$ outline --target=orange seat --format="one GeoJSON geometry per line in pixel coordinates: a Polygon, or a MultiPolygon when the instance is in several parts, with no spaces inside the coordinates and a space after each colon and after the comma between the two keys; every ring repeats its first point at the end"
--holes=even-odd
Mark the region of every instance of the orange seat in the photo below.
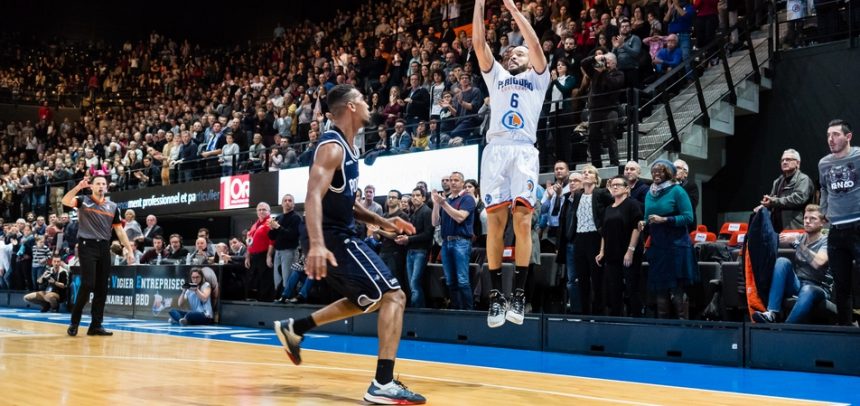
{"type": "MultiPolygon", "coordinates": [[[[693,244],[700,243],[709,242],[713,242],[717,240],[716,234],[710,232],[698,230],[690,233],[690,238],[693,244]]],[[[698,227],[703,227],[702,225],[698,227]]]]}
{"type": "Polygon", "coordinates": [[[732,234],[740,232],[745,234],[748,230],[748,224],[740,222],[726,222],[721,226],[719,233],[719,238],[724,239],[731,238],[732,234]]]}
{"type": "Polygon", "coordinates": [[[702,232],[708,232],[707,227],[706,225],[701,224],[697,226],[697,230],[695,231],[702,232]]]}
{"type": "Polygon", "coordinates": [[[736,246],[740,246],[744,244],[746,235],[748,233],[739,231],[731,234],[728,245],[731,246],[735,247],[736,246]]]}

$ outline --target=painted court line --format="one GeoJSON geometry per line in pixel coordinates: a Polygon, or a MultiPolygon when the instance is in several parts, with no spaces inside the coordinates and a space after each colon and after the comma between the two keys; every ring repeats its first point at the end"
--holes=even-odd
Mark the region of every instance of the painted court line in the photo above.
{"type": "MultiPolygon", "coordinates": [[[[143,362],[160,362],[183,363],[192,361],[197,363],[201,362],[213,364],[230,365],[281,367],[294,368],[286,362],[280,363],[237,361],[212,360],[193,358],[188,359],[176,358],[146,357],[116,356],[82,355],[52,354],[10,353],[0,353],[0,357],[34,357],[54,359],[70,358],[75,359],[93,359],[116,360],[143,362]]],[[[644,406],[660,406],[655,404],[602,397],[584,395],[512,386],[475,382],[471,383],[484,387],[542,394],[587,400],[601,401],[622,404],[644,406]]],[[[367,375],[370,373],[365,369],[308,365],[303,365],[299,368],[346,372],[356,374],[367,375]]],[[[397,374],[401,376],[405,376],[418,379],[457,384],[463,381],[410,374],[397,374]]]]}
{"type": "MultiPolygon", "coordinates": [[[[813,403],[822,403],[841,406],[849,403],[830,402],[815,400],[719,390],[612,379],[546,372],[521,370],[468,364],[406,358],[401,357],[398,359],[430,364],[463,366],[500,371],[543,375],[551,377],[564,377],[611,383],[618,383],[644,385],[659,388],[668,388],[676,390],[698,391],[726,395],[733,395],[756,398],[813,403]]],[[[194,339],[208,339],[217,341],[264,346],[268,347],[279,346],[278,343],[251,342],[232,340],[211,335],[196,335],[170,334],[177,332],[195,332],[190,328],[170,327],[165,323],[150,320],[124,319],[113,320],[107,317],[104,324],[111,326],[121,327],[124,332],[176,337],[194,339]],[[156,329],[157,326],[164,326],[164,329],[156,329]],[[144,331],[136,331],[137,327],[144,331]]],[[[617,400],[558,392],[506,386],[487,383],[481,383],[482,386],[578,398],[594,400],[604,400],[628,404],[647,405],[646,403],[617,400]]],[[[199,330],[214,329],[221,330],[225,333],[236,333],[252,331],[258,332],[255,336],[270,336],[274,338],[275,334],[269,330],[221,326],[201,326],[199,330]]],[[[54,324],[63,320],[63,317],[52,317],[46,320],[33,319],[25,316],[30,312],[10,312],[0,311],[0,317],[54,324]],[[14,315],[20,317],[5,317],[14,315]]],[[[347,352],[316,349],[304,349],[305,351],[336,354],[347,354],[375,358],[375,355],[361,354],[347,352]]],[[[444,382],[459,383],[459,381],[442,378],[403,374],[401,375],[416,378],[444,382]]],[[[302,368],[309,368],[338,370],[339,368],[322,366],[302,365],[302,368]]],[[[244,363],[239,361],[215,361],[207,360],[207,362],[236,363],[244,363]]],[[[280,363],[252,363],[263,365],[284,366],[280,363]]],[[[347,368],[341,368],[345,371],[358,371],[347,368]]],[[[361,369],[361,373],[365,374],[368,372],[361,369]]],[[[140,358],[146,360],[151,358],[140,358]]]]}

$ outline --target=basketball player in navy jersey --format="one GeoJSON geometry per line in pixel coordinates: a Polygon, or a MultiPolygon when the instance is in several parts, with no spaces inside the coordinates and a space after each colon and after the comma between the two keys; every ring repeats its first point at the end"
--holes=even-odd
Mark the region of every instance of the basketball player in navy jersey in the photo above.
{"type": "Polygon", "coordinates": [[[504,66],[496,61],[485,39],[484,12],[484,0],[477,0],[474,8],[473,27],[473,43],[480,68],[489,92],[491,118],[481,164],[481,187],[488,214],[487,258],[492,284],[487,322],[490,328],[500,327],[507,320],[517,324],[523,324],[525,303],[524,289],[532,250],[531,229],[533,208],[536,202],[534,190],[538,177],[539,162],[538,151],[535,147],[537,124],[550,79],[547,62],[536,34],[526,17],[518,10],[512,0],[504,0],[504,4],[521,30],[526,45],[515,47],[504,66]],[[511,211],[513,215],[513,227],[516,239],[515,252],[515,283],[509,310],[503,293],[501,269],[504,231],[511,211]]]}
{"type": "Polygon", "coordinates": [[[358,220],[400,234],[414,234],[415,228],[401,218],[386,219],[368,210],[355,199],[358,180],[358,152],[354,145],[355,133],[369,123],[369,109],[360,92],[351,85],[337,85],[328,94],[328,103],[336,127],[320,136],[310,170],[307,195],[305,203],[307,238],[302,245],[309,248],[305,260],[305,272],[315,280],[327,278],[328,285],[345,297],[302,319],[288,319],[273,322],[275,331],[292,363],[301,364],[300,343],[304,334],[319,325],[378,310],[379,355],[376,374],[364,397],[365,401],[378,404],[422,404],[426,402],[424,397],[407,389],[403,384],[393,378],[394,363],[400,339],[406,298],[396,278],[377,255],[353,232],[354,220],[358,220]]]}

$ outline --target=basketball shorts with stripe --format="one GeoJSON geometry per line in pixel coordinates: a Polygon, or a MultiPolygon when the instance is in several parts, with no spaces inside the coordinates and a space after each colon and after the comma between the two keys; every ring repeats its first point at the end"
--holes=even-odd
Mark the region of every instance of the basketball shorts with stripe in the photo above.
{"type": "Polygon", "coordinates": [[[398,280],[374,251],[361,240],[354,236],[326,232],[324,236],[327,248],[334,254],[338,267],[329,266],[326,280],[330,287],[345,297],[354,304],[365,311],[375,308],[376,304],[381,300],[383,295],[390,290],[396,290],[401,288],[398,280]]]}

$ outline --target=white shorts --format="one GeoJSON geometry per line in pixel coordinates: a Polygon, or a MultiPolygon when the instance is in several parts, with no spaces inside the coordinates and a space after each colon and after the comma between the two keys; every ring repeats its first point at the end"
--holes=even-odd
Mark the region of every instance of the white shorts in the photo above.
{"type": "Polygon", "coordinates": [[[533,145],[523,142],[497,142],[495,139],[486,145],[482,154],[480,187],[483,194],[483,199],[488,211],[510,205],[514,201],[521,203],[531,210],[536,203],[535,187],[538,180],[539,162],[539,152],[533,145]]]}

